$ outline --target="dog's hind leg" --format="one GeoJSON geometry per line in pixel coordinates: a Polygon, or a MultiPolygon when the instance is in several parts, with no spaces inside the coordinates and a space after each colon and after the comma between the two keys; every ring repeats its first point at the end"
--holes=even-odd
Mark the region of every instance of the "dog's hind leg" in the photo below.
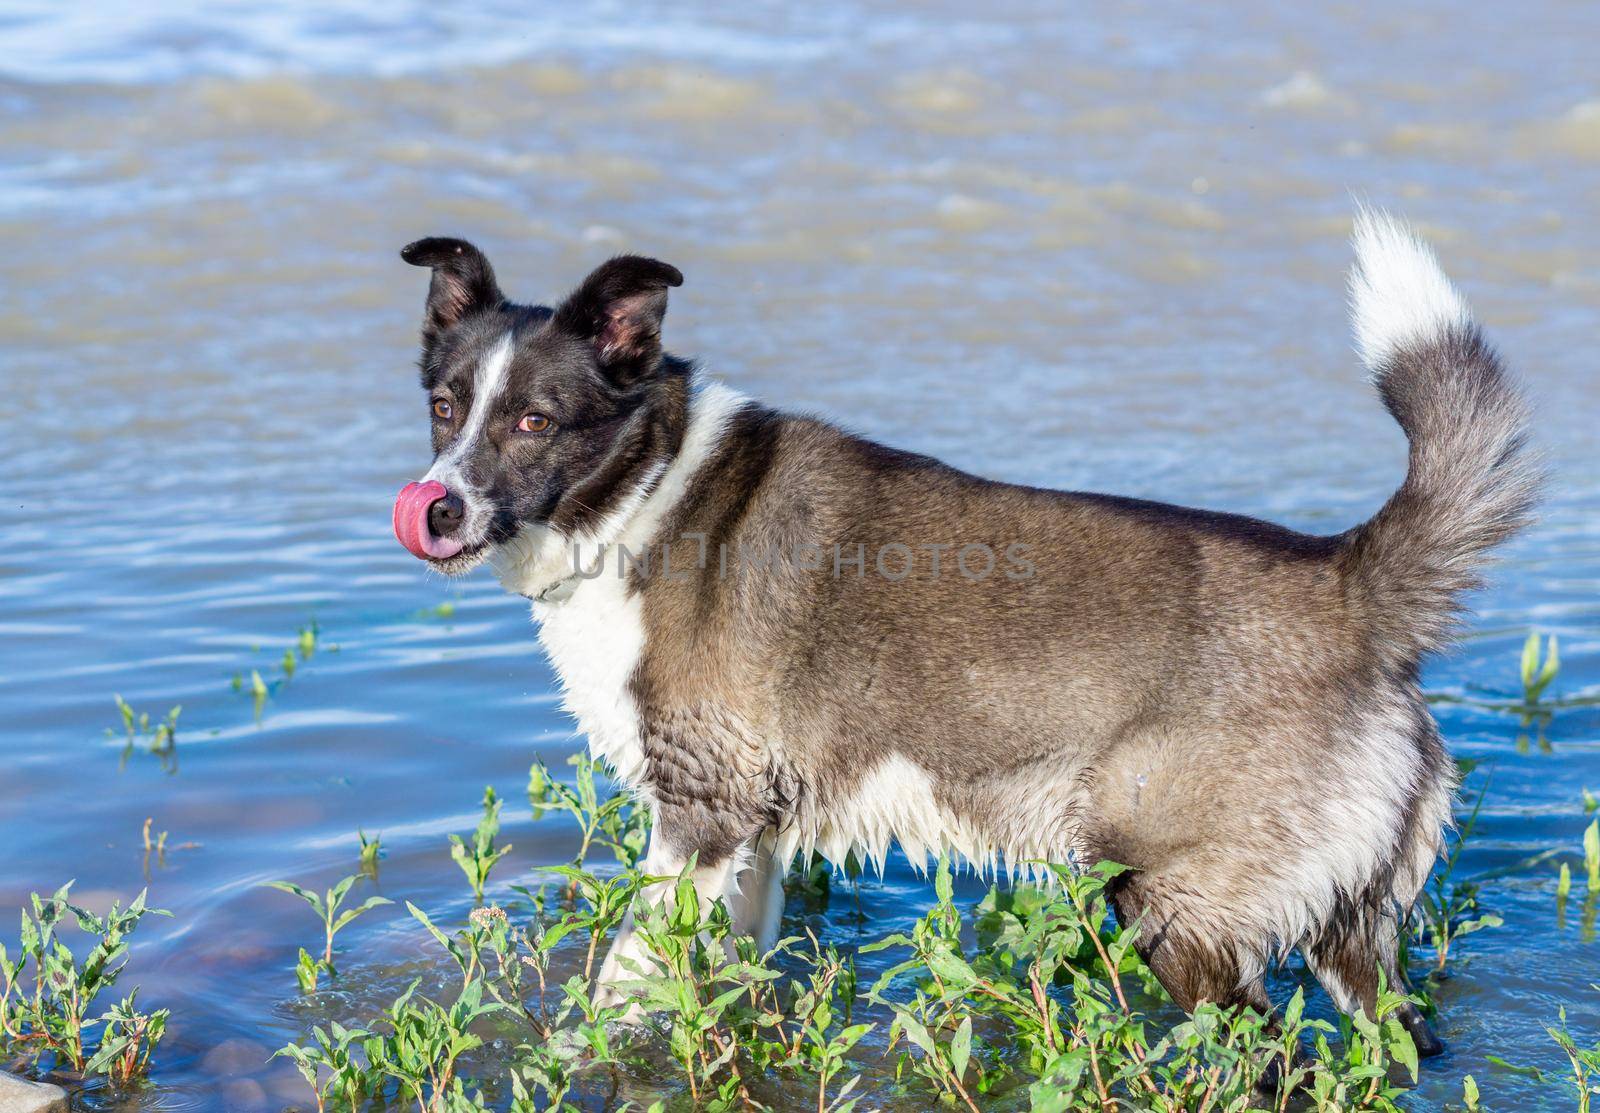
{"type": "Polygon", "coordinates": [[[1121,875],[1111,886],[1111,899],[1120,925],[1139,925],[1135,947],[1174,1001],[1188,1013],[1207,1000],[1224,1008],[1250,1007],[1265,1016],[1272,1010],[1265,986],[1265,956],[1257,957],[1236,943],[1226,923],[1205,914],[1198,896],[1159,874],[1141,872],[1121,875]]]}
{"type": "MultiPolygon", "coordinates": [[[[1324,928],[1318,937],[1301,947],[1308,966],[1341,1011],[1348,1013],[1363,1011],[1370,1017],[1376,1017],[1380,970],[1389,990],[1408,992],[1408,984],[1399,961],[1399,920],[1395,914],[1360,905],[1324,928]]],[[[1415,1005],[1402,1003],[1396,1015],[1412,1037],[1419,1056],[1428,1057],[1442,1053],[1444,1046],[1415,1005]]]]}

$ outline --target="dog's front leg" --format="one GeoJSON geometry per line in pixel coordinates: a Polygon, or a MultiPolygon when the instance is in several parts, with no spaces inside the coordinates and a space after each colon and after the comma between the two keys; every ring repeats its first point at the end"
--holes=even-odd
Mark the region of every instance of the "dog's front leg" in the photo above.
{"type": "MultiPolygon", "coordinates": [[[[700,852],[685,852],[658,817],[651,835],[650,847],[640,868],[645,875],[664,879],[645,886],[624,918],[600,971],[594,1001],[599,1006],[615,1006],[626,1001],[625,984],[657,970],[647,946],[635,923],[635,909],[674,901],[677,881],[693,856],[696,861],[691,877],[704,914],[717,899],[730,900],[735,891],[737,855],[723,854],[719,860],[707,861],[700,852]]],[[[624,1019],[637,1022],[640,1011],[636,1005],[624,1019]]]]}
{"type": "Polygon", "coordinates": [[[751,841],[739,857],[745,868],[733,880],[731,891],[724,898],[732,918],[734,934],[753,936],[760,953],[769,950],[777,941],[785,899],[783,884],[790,863],[777,852],[778,837],[776,828],[770,828],[751,841]]]}

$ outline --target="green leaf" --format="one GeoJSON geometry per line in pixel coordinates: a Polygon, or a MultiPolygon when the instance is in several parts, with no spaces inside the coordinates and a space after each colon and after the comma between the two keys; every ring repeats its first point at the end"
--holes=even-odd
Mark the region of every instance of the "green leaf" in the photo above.
{"type": "Polygon", "coordinates": [[[1475,919],[1462,922],[1455,929],[1455,935],[1459,937],[1471,934],[1484,928],[1493,928],[1503,926],[1503,918],[1497,914],[1489,913],[1475,919]]]}
{"type": "Polygon", "coordinates": [[[935,975],[955,989],[960,990],[975,983],[978,979],[970,964],[961,956],[945,949],[928,954],[926,962],[927,968],[935,975]]]}
{"type": "Polygon", "coordinates": [[[322,898],[293,883],[286,881],[275,881],[265,883],[266,887],[276,889],[297,896],[313,908],[320,917],[324,914],[322,898]]]}
{"type": "Polygon", "coordinates": [[[928,1056],[933,1057],[937,1055],[936,1045],[925,1027],[907,1014],[903,1012],[898,1012],[894,1023],[898,1024],[910,1040],[928,1056]]]}
{"type": "Polygon", "coordinates": [[[1548,641],[1548,651],[1545,662],[1538,679],[1538,685],[1541,692],[1555,677],[1559,671],[1560,665],[1559,644],[1555,635],[1551,635],[1548,641]]]}
{"type": "Polygon", "coordinates": [[[1419,1058],[1415,1044],[1410,1034],[1398,1020],[1391,1018],[1385,1022],[1386,1040],[1386,1048],[1391,1057],[1406,1066],[1414,1083],[1417,1077],[1419,1058]]]}
{"type": "Polygon", "coordinates": [[[1531,690],[1536,678],[1539,659],[1539,636],[1536,631],[1529,633],[1525,641],[1521,657],[1520,668],[1521,676],[1525,690],[1531,690]]]}
{"type": "Polygon", "coordinates": [[[969,1014],[963,1018],[952,1040],[950,1047],[950,1055],[953,1072],[958,1082],[964,1077],[972,1047],[972,1018],[969,1014]]]}
{"type": "Polygon", "coordinates": [[[1600,818],[1591,823],[1585,831],[1583,839],[1588,891],[1592,894],[1600,892],[1600,818]]]}
{"type": "MultiPolygon", "coordinates": [[[[429,932],[464,969],[466,965],[466,956],[456,941],[445,935],[440,929],[436,927],[426,913],[409,901],[405,905],[414,918],[426,928],[429,932]]],[[[417,983],[413,983],[413,990],[417,983]]]]}
{"type": "Polygon", "coordinates": [[[392,904],[393,900],[380,896],[374,896],[369,898],[358,907],[346,910],[335,922],[333,926],[335,933],[360,915],[375,907],[392,904]]]}
{"type": "Polygon", "coordinates": [[[337,882],[329,892],[327,899],[330,913],[335,908],[341,904],[345,896],[354,883],[360,879],[360,875],[352,875],[337,882]]]}
{"type": "Polygon", "coordinates": [[[1545,1080],[1545,1075],[1539,1068],[1531,1066],[1521,1066],[1513,1064],[1496,1055],[1490,1054],[1485,1056],[1486,1060],[1493,1065],[1507,1071],[1542,1082],[1545,1080]]]}

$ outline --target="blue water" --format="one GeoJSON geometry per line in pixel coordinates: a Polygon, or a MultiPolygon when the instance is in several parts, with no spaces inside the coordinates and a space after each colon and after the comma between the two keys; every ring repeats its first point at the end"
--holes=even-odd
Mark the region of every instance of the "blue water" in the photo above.
{"type": "MultiPolygon", "coordinates": [[[[307,1100],[296,1076],[265,1058],[323,1014],[298,1000],[291,969],[313,921],[265,880],[326,884],[355,869],[357,827],[383,834],[379,892],[457,917],[471,902],[443,835],[470,829],[485,783],[510,800],[497,892],[574,849],[570,831],[519,804],[529,761],[561,762],[577,746],[522,606],[481,575],[456,586],[426,577],[388,532],[392,492],[426,466],[426,426],[412,368],[422,282],[394,253],[422,233],[467,234],[485,246],[514,296],[552,298],[610,252],[641,249],[681,266],[667,340],[740,389],[994,476],[1210,505],[1331,532],[1369,515],[1402,475],[1405,445],[1356,369],[1342,314],[1352,192],[1417,219],[1533,392],[1555,488],[1540,525],[1506,551],[1460,650],[1426,672],[1442,726],[1489,793],[1459,868],[1505,925],[1464,938],[1437,993],[1449,1055],[1426,1064],[1410,1108],[1444,1109],[1473,1073],[1490,1108],[1571,1108],[1570,1098],[1490,1065],[1486,1056],[1562,1069],[1544,1029],[1564,1004],[1581,1041],[1600,1039],[1593,904],[1554,899],[1556,862],[1579,862],[1584,786],[1600,792],[1600,711],[1576,705],[1538,729],[1482,704],[1517,696],[1516,656],[1529,629],[1561,638],[1560,698],[1600,695],[1600,545],[1594,342],[1600,307],[1600,100],[1591,57],[1600,11],[1582,4],[1296,10],[1137,5],[1080,11],[1016,4],[871,9],[827,1],[803,6],[414,4],[8,5],[0,29],[0,434],[9,496],[0,515],[1,910],[72,877],[90,905],[150,889],[175,918],[142,928],[127,978],[175,1015],[145,1107],[278,1110],[307,1100]],[[111,736],[115,693],[156,718],[183,704],[175,766],[111,736]],[[322,647],[285,681],[279,659],[314,619],[322,647]],[[233,677],[275,685],[258,718],[233,677]],[[141,851],[144,819],[170,834],[165,859],[141,851]]],[[[359,958],[338,998],[359,1011],[431,952],[407,916],[383,909],[340,937],[359,958]]],[[[922,884],[901,865],[864,891],[865,927],[841,909],[790,908],[842,944],[909,922],[926,906],[922,884]]]]}

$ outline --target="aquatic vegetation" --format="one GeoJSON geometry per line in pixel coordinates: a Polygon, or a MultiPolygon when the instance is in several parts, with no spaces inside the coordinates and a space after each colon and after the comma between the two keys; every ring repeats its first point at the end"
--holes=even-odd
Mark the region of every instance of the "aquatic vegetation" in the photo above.
{"type": "Polygon", "coordinates": [[[368,878],[376,879],[378,872],[378,863],[383,854],[381,843],[381,836],[375,836],[369,840],[362,829],[358,829],[358,837],[360,845],[360,873],[368,878]]]}
{"type": "Polygon", "coordinates": [[[164,831],[159,832],[153,841],[151,835],[153,824],[153,817],[147,817],[142,826],[142,840],[144,852],[147,856],[153,850],[160,856],[164,854],[168,836],[168,832],[164,831]]]}
{"type": "MultiPolygon", "coordinates": [[[[1566,1056],[1570,1066],[1571,1075],[1561,1081],[1562,1087],[1571,1089],[1574,1100],[1574,1108],[1580,1113],[1589,1113],[1596,1096],[1600,1094],[1600,1042],[1586,1048],[1579,1045],[1569,1029],[1566,1006],[1558,1008],[1559,1026],[1546,1026],[1546,1032],[1566,1056]]],[[[1512,1063],[1494,1055],[1488,1055],[1486,1060],[1502,1070],[1528,1077],[1542,1084],[1550,1084],[1552,1080],[1546,1072],[1537,1067],[1512,1063]]],[[[1469,1091],[1474,1103],[1477,1099],[1475,1083],[1469,1091]]],[[[1600,993],[1600,984],[1591,984],[1590,988],[1600,993]]],[[[1468,1104],[1468,1109],[1477,1108],[1476,1104],[1468,1104]]]]}
{"type": "MultiPolygon", "coordinates": [[[[1414,1049],[1392,1012],[1404,998],[1385,992],[1376,1021],[1361,1017],[1338,1026],[1306,1018],[1298,993],[1277,1020],[1205,1007],[1166,1034],[1133,1007],[1122,978],[1150,981],[1131,948],[1131,933],[1110,923],[1103,887],[1121,868],[1108,866],[1077,877],[1063,867],[1052,889],[993,890],[979,907],[977,947],[964,943],[968,925],[954,901],[949,864],[940,863],[935,907],[911,930],[873,945],[909,952],[864,995],[857,990],[853,960],[807,936],[786,938],[765,956],[731,933],[731,919],[720,903],[702,911],[687,874],[676,881],[676,900],[634,910],[647,958],[624,988],[645,1011],[641,1027],[619,1046],[608,1026],[626,1007],[596,1008],[590,962],[553,992],[549,976],[555,949],[566,936],[603,936],[616,927],[628,902],[606,900],[610,883],[588,874],[579,878],[580,907],[541,913],[521,925],[496,906],[476,908],[464,928],[450,936],[414,905],[410,912],[457,965],[461,984],[440,1002],[419,996],[415,982],[368,1025],[319,1027],[278,1053],[294,1060],[319,1100],[405,1102],[425,1111],[487,1108],[461,1070],[462,1057],[482,1044],[482,1022],[525,1032],[503,1069],[514,1109],[562,1108],[572,1090],[659,1048],[675,1066],[679,1091],[697,1109],[796,1108],[796,1092],[822,1113],[845,1113],[858,1105],[851,1052],[884,1021],[859,1018],[856,1010],[873,1006],[884,1014],[907,1100],[980,1109],[1003,1094],[1026,1095],[1035,1110],[1251,1109],[1262,1092],[1284,1100],[1296,1086],[1315,1110],[1392,1110],[1400,1088],[1389,1076],[1393,1065],[1415,1072],[1414,1049]],[[1317,1049],[1314,1058],[1299,1054],[1303,1038],[1317,1049]]],[[[628,870],[630,896],[642,879],[628,870]]]]}
{"type": "Polygon", "coordinates": [[[151,752],[160,752],[169,748],[175,740],[177,722],[182,708],[179,704],[170,709],[164,720],[152,724],[149,712],[138,713],[119,695],[114,695],[114,700],[119,712],[126,736],[131,740],[149,740],[151,752]]]}
{"type": "MultiPolygon", "coordinates": [[[[1472,808],[1458,824],[1441,866],[1436,869],[1419,895],[1412,912],[1414,933],[1434,948],[1435,960],[1429,975],[1441,974],[1448,963],[1452,944],[1462,937],[1486,928],[1503,926],[1503,919],[1495,913],[1481,911],[1479,905],[1479,885],[1472,880],[1455,881],[1454,876],[1463,851],[1475,829],[1488,789],[1487,777],[1477,792],[1472,808]]],[[[1473,767],[1469,763],[1463,767],[1463,775],[1470,773],[1473,767]]]]}
{"type": "MultiPolygon", "coordinates": [[[[413,1108],[432,1113],[508,1108],[518,1113],[567,1108],[615,1085],[613,1071],[646,1072],[662,1102],[711,1109],[816,1109],[822,1113],[853,1113],[865,1098],[863,1042],[893,1065],[892,1094],[904,1104],[978,1111],[999,1105],[1072,1113],[1129,1108],[1166,1111],[1285,1109],[1393,1111],[1417,1065],[1415,1049],[1395,1013],[1406,996],[1383,989],[1375,1018],[1346,1016],[1335,1023],[1308,1016],[1300,989],[1272,1016],[1205,1005],[1175,1022],[1158,983],[1133,948],[1134,928],[1114,921],[1106,892],[1125,868],[1108,862],[1083,871],[1040,864],[1041,883],[995,884],[969,909],[958,903],[950,861],[934,868],[934,903],[914,925],[858,948],[896,957],[867,988],[857,985],[856,957],[821,943],[809,929],[763,954],[734,932],[723,904],[701,905],[688,878],[652,879],[639,872],[633,837],[643,826],[627,796],[601,798],[581,765],[576,788],[529,779],[535,806],[573,815],[586,848],[605,847],[620,867],[557,866],[563,899],[514,886],[528,900],[509,907],[480,903],[488,873],[509,848],[496,847],[501,802],[490,789],[473,840],[452,839],[480,902],[452,932],[411,902],[406,908],[456,970],[445,992],[422,993],[422,978],[370,1014],[324,1021],[275,1054],[294,1063],[320,1109],[413,1108]],[[598,957],[631,906],[646,958],[628,971],[621,1004],[597,1004],[598,957]],[[637,905],[644,884],[668,880],[675,901],[637,905]],[[642,1011],[637,1027],[615,1023],[634,1008],[642,1011]]],[[[90,1021],[93,998],[114,983],[145,897],[101,920],[69,904],[67,886],[24,916],[23,956],[14,964],[0,947],[0,1049],[125,1081],[143,1076],[169,1017],[138,1010],[135,993],[90,1021]],[[101,942],[80,967],[52,933],[69,913],[101,942]],[[82,1032],[102,1026],[97,1048],[82,1032]]],[[[345,907],[358,874],[319,894],[285,881],[270,884],[305,901],[324,928],[322,956],[300,951],[301,988],[314,993],[321,975],[333,973],[335,935],[386,897],[345,907]]],[[[1468,931],[1453,874],[1459,843],[1440,871],[1422,927],[1440,955],[1468,931]]],[[[1579,1046],[1563,1015],[1550,1034],[1572,1064],[1571,1087],[1583,1110],[1600,1079],[1600,1049],[1579,1046]]],[[[1482,1107],[1475,1080],[1462,1080],[1464,1108],[1482,1107]]],[[[359,832],[364,862],[376,862],[380,841],[359,832]]],[[[1482,794],[1461,827],[1469,838],[1482,794]]],[[[1500,1069],[1545,1075],[1501,1061],[1500,1069]]],[[[146,845],[162,844],[146,823],[146,845]]]]}
{"type": "Polygon", "coordinates": [[[394,902],[382,896],[370,896],[360,905],[341,911],[341,906],[351,887],[362,878],[359,874],[343,878],[321,896],[289,881],[267,882],[268,887],[295,895],[307,904],[322,923],[325,935],[322,957],[316,959],[304,948],[300,949],[297,976],[302,992],[310,994],[316,992],[321,974],[336,975],[333,959],[334,940],[337,933],[367,911],[394,902]]]}
{"type": "MultiPolygon", "coordinates": [[[[1566,1055],[1570,1063],[1572,1073],[1568,1083],[1573,1087],[1578,1113],[1589,1113],[1594,1097],[1600,1094],[1600,1041],[1588,1048],[1580,1047],[1571,1035],[1567,1022],[1567,1012],[1564,1006],[1559,1009],[1559,1027],[1546,1028],[1549,1034],[1566,1055]]],[[[1592,985],[1591,988],[1600,991],[1600,985],[1592,985]]]]}
{"type": "MultiPolygon", "coordinates": [[[[1600,896],[1600,817],[1589,823],[1582,835],[1583,864],[1588,905],[1592,907],[1600,896]]],[[[1563,861],[1559,866],[1556,891],[1559,904],[1564,904],[1571,893],[1573,884],[1571,863],[1563,861]]]]}
{"type": "Polygon", "coordinates": [[[135,990],[106,1013],[101,1019],[105,1025],[98,1050],[85,1066],[87,1073],[105,1073],[117,1084],[126,1085],[148,1073],[150,1057],[155,1047],[162,1039],[170,1011],[164,1008],[148,1014],[137,1011],[135,990]]]}
{"type": "MultiPolygon", "coordinates": [[[[1558,711],[1600,706],[1600,694],[1582,694],[1560,697],[1546,697],[1546,691],[1560,673],[1561,663],[1558,639],[1552,634],[1542,647],[1539,635],[1535,632],[1528,635],[1519,656],[1520,696],[1512,698],[1508,691],[1487,699],[1471,695],[1431,693],[1426,697],[1430,704],[1461,705],[1516,716],[1525,732],[1532,727],[1539,751],[1548,753],[1551,748],[1545,732],[1558,711]]],[[[1534,739],[1525,733],[1517,738],[1518,753],[1528,752],[1534,739]]]]}
{"type": "MultiPolygon", "coordinates": [[[[164,769],[170,773],[176,771],[176,755],[177,725],[182,705],[173,706],[162,720],[153,722],[148,712],[137,712],[119,695],[113,697],[121,720],[122,732],[126,740],[122,755],[123,763],[137,748],[160,758],[164,769]]],[[[105,734],[114,738],[118,732],[108,727],[105,734]]]]}
{"type": "Polygon", "coordinates": [[[1595,820],[1586,828],[1583,838],[1584,856],[1587,875],[1587,889],[1590,894],[1600,894],[1600,820],[1595,820]]]}
{"type": "Polygon", "coordinates": [[[634,807],[631,797],[623,791],[602,798],[597,787],[596,774],[604,775],[603,767],[582,751],[569,758],[567,762],[575,768],[575,787],[569,787],[553,778],[542,762],[536,760],[530,767],[527,795],[535,821],[554,811],[571,815],[580,828],[580,843],[571,864],[575,869],[582,870],[593,846],[597,844],[607,847],[624,867],[633,867],[641,860],[647,846],[650,826],[648,809],[634,807]]]}
{"type": "MultiPolygon", "coordinates": [[[[269,683],[258,668],[252,668],[247,677],[242,671],[234,674],[230,682],[231,691],[242,694],[247,691],[251,697],[255,716],[259,719],[266,701],[278,688],[292,679],[301,665],[310,660],[322,646],[319,625],[314,618],[307,625],[298,627],[294,641],[284,649],[278,661],[279,677],[269,683]]],[[[256,645],[251,652],[258,652],[261,647],[256,645]]]]}
{"type": "Polygon", "coordinates": [[[1540,640],[1537,632],[1530,632],[1523,648],[1521,659],[1521,677],[1524,693],[1524,701],[1529,704],[1536,704],[1545,690],[1558,674],[1560,669],[1559,646],[1555,636],[1551,635],[1548,640],[1546,652],[1541,661],[1540,640]]]}
{"type": "Polygon", "coordinates": [[[170,915],[163,910],[148,908],[143,890],[126,908],[116,903],[101,917],[69,901],[71,881],[46,898],[31,894],[30,909],[22,913],[19,950],[14,960],[0,942],[0,1051],[37,1063],[47,1061],[77,1072],[107,1075],[114,1083],[127,1084],[146,1073],[151,1052],[164,1035],[168,1011],[139,1012],[133,993],[101,1015],[93,1015],[96,1000],[115,985],[127,963],[128,939],[145,915],[170,915]],[[59,936],[59,928],[69,918],[95,941],[81,962],[59,936]],[[98,1047],[91,1052],[90,1030],[101,1026],[98,1047]]]}
{"type": "Polygon", "coordinates": [[[594,1009],[580,992],[581,978],[563,988],[558,1002],[546,982],[550,954],[562,932],[532,932],[514,927],[498,908],[476,908],[467,926],[451,937],[412,905],[412,914],[458,964],[462,983],[445,1003],[420,996],[415,981],[367,1027],[350,1028],[336,1022],[312,1029],[309,1040],[281,1048],[275,1055],[291,1058],[311,1088],[321,1110],[334,1098],[349,1109],[371,1099],[385,1106],[409,1104],[426,1113],[487,1108],[480,1093],[467,1093],[471,1083],[459,1073],[460,1058],[482,1045],[481,1023],[495,1017],[521,1024],[532,1042],[518,1045],[508,1078],[514,1099],[511,1109],[531,1113],[536,1108],[559,1108],[580,1065],[615,1063],[605,1028],[622,1014],[620,1009],[594,1009]],[[531,994],[523,981],[529,969],[538,972],[538,984],[531,994]],[[535,1106],[533,1097],[542,1092],[548,1100],[535,1106]]]}
{"type": "Polygon", "coordinates": [[[468,879],[476,900],[481,903],[488,878],[495,864],[513,848],[509,845],[496,849],[495,842],[500,826],[499,816],[502,804],[492,787],[486,787],[482,803],[483,815],[474,832],[470,846],[458,835],[450,834],[451,855],[468,879]]]}
{"type": "Polygon", "coordinates": [[[313,1092],[319,1113],[326,1109],[330,1097],[340,1097],[347,1108],[356,1109],[362,1099],[371,1096],[371,1080],[364,1063],[357,1057],[359,1042],[372,1038],[372,1032],[347,1028],[336,1021],[325,1027],[314,1027],[311,1032],[312,1042],[308,1045],[288,1045],[274,1053],[273,1058],[289,1057],[313,1092]]]}
{"type": "MultiPolygon", "coordinates": [[[[607,877],[576,866],[555,867],[571,896],[558,905],[524,888],[521,910],[479,904],[452,934],[413,904],[408,909],[454,964],[460,984],[438,1001],[419,996],[416,983],[377,1016],[311,1030],[306,1039],[279,1051],[295,1061],[320,1101],[406,1103],[423,1110],[488,1108],[474,1087],[511,1094],[511,1110],[565,1108],[570,1096],[600,1087],[613,1068],[670,1060],[677,1082],[666,1086],[696,1108],[796,1108],[795,1093],[823,1113],[846,1113],[859,1104],[860,1043],[877,1031],[907,1102],[978,1110],[999,1099],[1043,1110],[1241,1110],[1258,1107],[1263,1094],[1279,1109],[1293,1089],[1314,1110],[1394,1110],[1400,1070],[1416,1075],[1415,1047],[1393,1013],[1406,998],[1384,990],[1376,1019],[1346,1018],[1337,1025],[1306,1016],[1300,992],[1275,1018],[1206,1006],[1168,1031],[1143,1010],[1162,990],[1132,948],[1133,932],[1112,919],[1105,890],[1124,868],[1106,863],[1085,872],[1049,866],[1046,885],[993,886],[969,916],[957,905],[949,861],[935,870],[935,904],[917,924],[860,949],[904,954],[863,993],[857,985],[854,959],[806,932],[758,955],[751,939],[733,937],[730,916],[720,902],[702,908],[686,873],[674,882],[676,900],[633,909],[646,960],[628,971],[627,1005],[596,1005],[597,956],[647,880],[632,864],[607,877]],[[496,1078],[468,1079],[462,1067],[490,1030],[497,1036],[496,1078]],[[637,1029],[607,1027],[633,1004],[644,1010],[637,1029]],[[556,967],[573,971],[559,985],[556,967]]],[[[603,829],[596,812],[610,804],[569,787],[581,833],[603,829]]],[[[531,796],[553,810],[570,811],[536,766],[531,796]]],[[[485,794],[486,854],[493,855],[499,801],[485,794]]],[[[592,834],[590,842],[629,856],[629,842],[592,834]]],[[[623,831],[635,824],[627,798],[612,811],[623,831]]]]}

